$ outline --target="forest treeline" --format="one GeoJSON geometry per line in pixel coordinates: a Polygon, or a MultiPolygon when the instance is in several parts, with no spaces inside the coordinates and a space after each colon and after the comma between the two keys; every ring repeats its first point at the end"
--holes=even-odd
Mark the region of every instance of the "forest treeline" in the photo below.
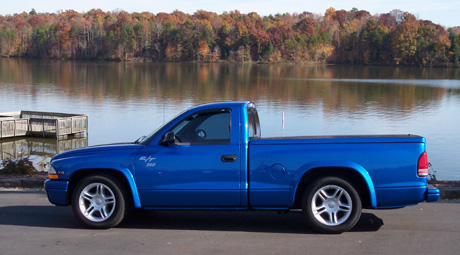
{"type": "Polygon", "coordinates": [[[203,61],[314,62],[393,65],[398,64],[432,66],[459,66],[460,50],[460,26],[447,29],[428,20],[419,20],[411,13],[395,10],[388,13],[372,15],[368,11],[353,9],[349,11],[328,8],[324,15],[306,12],[261,16],[254,12],[243,14],[236,10],[219,14],[200,10],[190,15],[177,10],[171,13],[129,13],[122,11],[105,12],[97,8],[82,14],[71,10],[54,13],[36,13],[33,9],[28,13],[0,16],[0,55],[4,57],[20,57],[54,59],[100,59],[113,60],[150,59],[154,61],[203,61]]]}

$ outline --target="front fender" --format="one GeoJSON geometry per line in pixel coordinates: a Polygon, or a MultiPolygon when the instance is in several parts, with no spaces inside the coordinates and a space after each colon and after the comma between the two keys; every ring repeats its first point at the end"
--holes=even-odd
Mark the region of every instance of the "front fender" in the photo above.
{"type": "Polygon", "coordinates": [[[69,179],[74,175],[81,171],[89,170],[93,170],[105,172],[110,173],[111,171],[115,171],[121,173],[125,177],[127,181],[132,195],[134,207],[137,208],[142,208],[141,204],[136,183],[135,182],[133,173],[127,168],[123,166],[116,164],[111,163],[103,164],[103,163],[95,165],[94,163],[91,164],[84,164],[74,165],[70,171],[68,171],[72,173],[69,179]]]}
{"type": "Polygon", "coordinates": [[[304,165],[297,170],[292,180],[290,194],[291,201],[289,207],[290,205],[291,209],[294,204],[297,190],[302,179],[308,172],[314,169],[321,168],[347,168],[356,171],[364,180],[367,186],[369,193],[370,200],[370,204],[371,208],[377,208],[377,202],[374,185],[372,180],[369,174],[365,168],[360,165],[353,162],[343,161],[315,161],[304,165]]]}

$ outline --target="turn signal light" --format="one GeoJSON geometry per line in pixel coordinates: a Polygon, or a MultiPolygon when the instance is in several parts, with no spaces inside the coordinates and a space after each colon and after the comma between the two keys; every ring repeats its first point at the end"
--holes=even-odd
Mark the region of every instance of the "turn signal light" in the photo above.
{"type": "Polygon", "coordinates": [[[58,179],[58,175],[56,174],[48,174],[48,178],[52,180],[57,180],[58,179]]]}
{"type": "Polygon", "coordinates": [[[423,152],[419,158],[418,163],[418,168],[417,173],[418,177],[427,177],[428,175],[429,164],[427,154],[426,152],[423,152]]]}

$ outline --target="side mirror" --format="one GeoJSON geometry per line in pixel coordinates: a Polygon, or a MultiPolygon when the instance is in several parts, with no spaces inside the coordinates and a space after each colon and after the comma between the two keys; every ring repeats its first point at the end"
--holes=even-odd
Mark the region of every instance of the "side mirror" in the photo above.
{"type": "Polygon", "coordinates": [[[174,132],[170,131],[165,134],[160,142],[161,145],[170,145],[175,143],[175,136],[174,132]]]}

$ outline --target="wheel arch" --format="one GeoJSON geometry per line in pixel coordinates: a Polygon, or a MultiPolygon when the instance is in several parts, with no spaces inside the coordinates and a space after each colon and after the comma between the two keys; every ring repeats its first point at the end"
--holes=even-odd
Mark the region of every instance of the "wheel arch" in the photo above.
{"type": "Polygon", "coordinates": [[[129,205],[135,208],[141,208],[141,205],[136,185],[134,181],[134,177],[132,176],[131,172],[126,169],[122,169],[104,168],[84,168],[73,172],[69,180],[69,185],[67,194],[67,204],[71,204],[71,198],[74,191],[78,183],[84,178],[91,175],[108,175],[113,177],[120,181],[126,190],[132,196],[127,196],[129,205]]]}
{"type": "Polygon", "coordinates": [[[293,186],[294,188],[291,192],[291,208],[301,208],[301,201],[303,193],[309,185],[319,178],[329,176],[333,176],[345,179],[354,186],[355,186],[360,197],[364,208],[377,208],[377,202],[374,186],[371,178],[368,172],[360,166],[355,164],[345,164],[336,162],[335,164],[325,164],[323,165],[319,164],[315,166],[305,167],[302,171],[298,171],[297,177],[293,186]]]}

